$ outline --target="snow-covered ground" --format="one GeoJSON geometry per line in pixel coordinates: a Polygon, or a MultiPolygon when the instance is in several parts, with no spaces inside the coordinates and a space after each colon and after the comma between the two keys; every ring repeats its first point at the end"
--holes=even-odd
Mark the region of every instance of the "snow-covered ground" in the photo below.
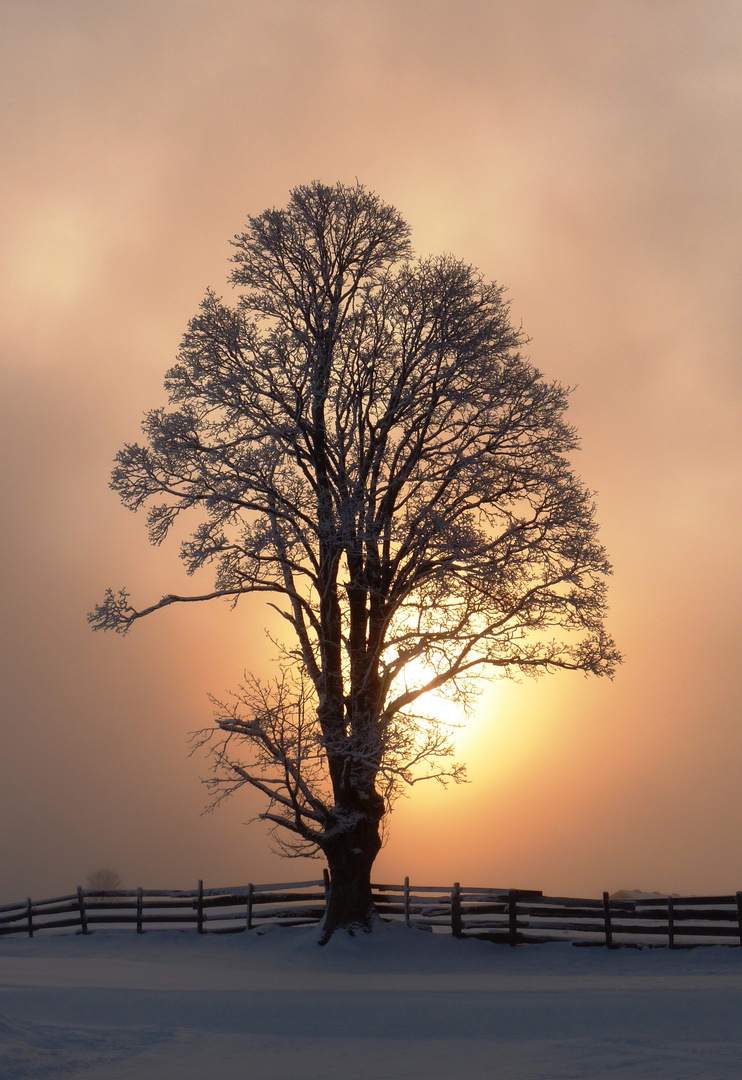
{"type": "Polygon", "coordinates": [[[337,936],[323,949],[316,945],[316,930],[275,928],[228,936],[162,931],[138,935],[126,931],[0,938],[0,1078],[84,1078],[88,1080],[401,1080],[540,1080],[544,1078],[634,1078],[638,1080],[738,1080],[742,1074],[742,948],[713,947],[689,950],[577,948],[567,944],[509,947],[451,938],[396,926],[352,939],[337,936]]]}

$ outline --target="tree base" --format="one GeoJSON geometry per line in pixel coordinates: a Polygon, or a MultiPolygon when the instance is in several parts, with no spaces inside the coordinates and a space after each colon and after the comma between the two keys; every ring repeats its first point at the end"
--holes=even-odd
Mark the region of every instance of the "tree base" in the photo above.
{"type": "Polygon", "coordinates": [[[377,828],[374,824],[363,838],[366,842],[364,852],[357,834],[350,842],[347,836],[330,851],[326,851],[330,875],[330,880],[326,911],[321,926],[319,944],[326,944],[336,931],[342,930],[353,936],[359,933],[371,933],[379,924],[379,916],[373,901],[371,885],[371,869],[380,845],[377,828]]]}
{"type": "Polygon", "coordinates": [[[317,943],[321,946],[326,945],[334,934],[341,933],[349,937],[354,937],[375,932],[381,925],[381,919],[375,907],[363,920],[354,921],[332,925],[328,924],[327,915],[320,925],[320,932],[317,943]]]}

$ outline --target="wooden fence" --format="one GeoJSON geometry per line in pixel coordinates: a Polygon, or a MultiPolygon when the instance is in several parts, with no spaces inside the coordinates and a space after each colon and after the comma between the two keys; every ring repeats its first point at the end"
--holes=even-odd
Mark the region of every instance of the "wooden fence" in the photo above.
{"type": "Polygon", "coordinates": [[[724,896],[612,898],[605,892],[600,900],[528,895],[511,890],[499,898],[491,895],[485,900],[479,890],[454,889],[452,899],[452,927],[454,933],[515,945],[520,943],[569,940],[576,944],[601,944],[610,947],[632,944],[665,945],[672,947],[702,944],[742,944],[742,893],[724,896]]]}
{"type": "MultiPolygon", "coordinates": [[[[381,918],[460,937],[473,937],[511,945],[549,941],[571,941],[575,944],[614,946],[644,944],[674,947],[716,943],[742,945],[742,892],[725,896],[612,898],[605,892],[601,899],[553,897],[534,891],[459,886],[411,886],[408,878],[402,885],[374,884],[373,896],[381,918]]],[[[200,880],[195,891],[135,889],[104,892],[77,888],[73,894],[50,899],[0,906],[0,934],[25,933],[31,936],[40,931],[74,929],[87,935],[94,927],[127,927],[141,933],[149,929],[164,928],[224,933],[245,931],[269,924],[286,926],[316,924],[324,915],[329,880],[326,871],[323,880],[206,889],[200,880]]]]}
{"type": "Polygon", "coordinates": [[[26,900],[17,904],[0,906],[0,934],[23,932],[31,936],[38,931],[72,929],[87,935],[95,927],[129,927],[141,933],[150,928],[195,929],[199,932],[240,932],[267,923],[286,925],[315,924],[324,916],[327,882],[320,880],[285,884],[269,884],[205,889],[201,880],[196,890],[125,890],[103,891],[78,888],[69,895],[38,901],[26,900]]]}

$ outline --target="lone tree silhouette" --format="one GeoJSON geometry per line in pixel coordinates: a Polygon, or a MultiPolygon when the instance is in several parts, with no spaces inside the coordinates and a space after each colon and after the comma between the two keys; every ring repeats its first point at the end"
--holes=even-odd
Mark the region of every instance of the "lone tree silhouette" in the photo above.
{"type": "Polygon", "coordinates": [[[462,779],[462,766],[451,763],[451,731],[426,713],[424,695],[441,689],[467,706],[474,674],[533,675],[562,668],[609,676],[621,658],[604,628],[607,557],[597,537],[592,498],[567,461],[578,440],[565,418],[567,390],[543,377],[518,351],[524,338],[511,324],[502,288],[450,255],[413,261],[407,225],[396,210],[362,187],[316,183],[293,190],[287,207],[252,217],[234,243],[232,281],[241,294],[232,308],[209,290],[165,382],[172,408],[151,411],[143,421],[144,445],[127,445],[118,455],[111,486],[131,510],[147,505],[150,540],[159,545],[181,512],[196,508],[202,521],[181,550],[189,573],[215,563],[215,588],[201,596],[167,596],[143,610],[132,606],[127,591],[111,592],[89,617],[94,628],[126,632],[136,620],[171,604],[265,592],[291,629],[279,646],[277,677],[268,683],[251,677],[227,703],[216,701],[213,788],[216,801],[246,783],[265,795],[267,820],[286,854],[324,854],[332,878],[322,941],[339,928],[372,928],[376,916],[370,890],[370,870],[381,845],[380,826],[396,793],[422,778],[462,779]]]}

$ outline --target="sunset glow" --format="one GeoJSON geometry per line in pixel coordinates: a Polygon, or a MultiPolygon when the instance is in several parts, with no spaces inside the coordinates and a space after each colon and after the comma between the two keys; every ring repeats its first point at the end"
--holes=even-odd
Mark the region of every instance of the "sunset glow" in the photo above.
{"type": "MultiPolygon", "coordinates": [[[[237,605],[192,604],[136,625],[126,638],[90,634],[84,618],[108,586],[126,585],[142,607],[169,593],[208,592],[209,570],[188,578],[175,541],[149,546],[143,515],[128,514],[107,486],[115,453],[138,436],[144,410],[164,405],[163,378],[208,286],[231,303],[230,241],[250,215],[286,203],[290,188],[316,179],[364,184],[404,214],[417,254],[450,252],[507,287],[513,321],[530,339],[526,352],[545,377],[573,388],[568,416],[582,439],[575,470],[595,496],[601,537],[615,570],[609,584],[609,628],[626,659],[613,682],[561,670],[537,680],[486,680],[468,718],[446,694],[425,696],[424,707],[455,730],[456,758],[468,762],[469,785],[420,784],[397,803],[377,866],[380,880],[435,879],[587,895],[620,888],[713,893],[741,889],[739,763],[742,753],[740,635],[742,491],[739,156],[742,139],[742,26],[737,5],[660,1],[532,3],[360,0],[95,4],[6,4],[2,40],[4,241],[0,251],[3,493],[2,806],[6,829],[0,902],[65,891],[98,866],[115,868],[128,888],[300,879],[319,870],[272,856],[263,825],[244,826],[261,807],[243,795],[204,817],[206,758],[189,755],[189,734],[210,724],[210,699],[237,687],[245,670],[270,675],[273,637],[284,624],[259,596],[237,605]]],[[[416,661],[406,678],[424,679],[428,671],[416,661]]]]}

